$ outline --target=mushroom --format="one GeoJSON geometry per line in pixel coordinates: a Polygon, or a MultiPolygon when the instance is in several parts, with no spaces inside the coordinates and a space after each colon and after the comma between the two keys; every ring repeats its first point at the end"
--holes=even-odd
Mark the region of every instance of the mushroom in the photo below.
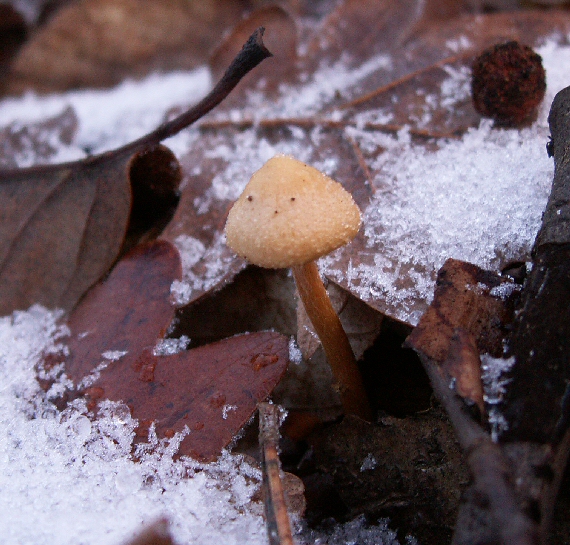
{"type": "Polygon", "coordinates": [[[225,229],[227,244],[231,249],[251,263],[264,268],[292,268],[299,294],[308,315],[321,342],[338,387],[345,412],[370,420],[371,412],[355,357],[339,318],[332,305],[321,279],[316,263],[317,259],[348,243],[356,236],[361,224],[360,210],[349,193],[338,183],[314,168],[286,155],[276,155],[255,173],[229,212],[225,229]]]}

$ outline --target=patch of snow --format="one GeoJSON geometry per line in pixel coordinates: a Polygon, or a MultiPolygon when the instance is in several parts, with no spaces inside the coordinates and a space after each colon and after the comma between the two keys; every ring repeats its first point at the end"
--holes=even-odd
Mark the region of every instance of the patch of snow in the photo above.
{"type": "Polygon", "coordinates": [[[289,346],[288,344],[289,352],[289,360],[291,363],[298,364],[302,363],[303,359],[302,353],[296,341],[295,337],[292,336],[289,341],[289,346]]]}
{"type": "MultiPolygon", "coordinates": [[[[549,134],[547,116],[554,95],[569,83],[563,67],[570,59],[570,48],[548,41],[537,51],[542,55],[547,75],[548,90],[536,120],[530,127],[520,130],[494,129],[490,120],[483,119],[478,128],[469,130],[460,140],[439,141],[439,150],[433,152],[400,137],[348,128],[347,132],[359,145],[364,152],[372,154],[380,148],[388,151],[379,155],[370,165],[377,191],[363,214],[364,235],[371,254],[357,265],[351,265],[346,275],[350,288],[365,301],[381,298],[394,310],[394,317],[416,325],[423,311],[414,310],[414,301],[431,302],[436,272],[448,257],[465,260],[491,270],[498,270],[500,263],[527,259],[539,226],[552,183],[553,161],[546,155],[545,146],[549,134]],[[372,253],[379,246],[382,253],[372,253]]],[[[342,255],[342,250],[321,260],[327,275],[338,281],[345,278],[335,265],[342,255]]],[[[450,89],[456,88],[461,99],[465,92],[465,73],[450,72],[450,89]]],[[[449,101],[452,94],[444,95],[442,99],[449,101]]]]}
{"type": "Polygon", "coordinates": [[[110,361],[118,361],[128,353],[127,351],[123,351],[115,350],[113,351],[108,351],[101,353],[102,357],[110,361]]]}
{"type": "MultiPolygon", "coordinates": [[[[375,524],[369,524],[366,520],[365,516],[361,515],[353,520],[342,524],[336,524],[331,528],[327,528],[325,532],[321,532],[313,530],[307,530],[300,533],[296,536],[299,542],[303,545],[399,545],[396,533],[388,528],[388,519],[381,519],[375,524]]],[[[405,542],[409,545],[418,545],[418,543],[413,537],[407,536],[405,542]]]]}
{"type": "Polygon", "coordinates": [[[360,469],[361,472],[367,471],[375,469],[377,465],[377,461],[375,457],[374,457],[372,453],[369,453],[362,463],[360,469]]]}
{"type": "Polygon", "coordinates": [[[180,236],[175,241],[178,248],[182,248],[181,255],[183,268],[181,281],[175,280],[171,286],[171,299],[176,306],[183,306],[189,303],[196,293],[205,292],[218,285],[222,280],[227,272],[229,266],[234,260],[234,256],[226,247],[224,234],[217,234],[212,243],[198,259],[197,254],[186,253],[186,247],[179,243],[180,236]],[[194,267],[196,265],[203,265],[197,273],[194,267]],[[189,263],[194,263],[190,267],[189,263]]]}
{"type": "MultiPolygon", "coordinates": [[[[211,86],[211,74],[207,68],[202,67],[190,72],[177,72],[169,74],[153,74],[140,81],[125,81],[113,89],[72,91],[67,93],[42,96],[29,92],[21,97],[3,99],[0,103],[0,126],[4,126],[17,122],[22,124],[50,118],[61,114],[66,108],[71,107],[78,117],[78,132],[67,160],[80,158],[80,151],[85,150],[95,154],[118,147],[144,135],[155,128],[165,120],[168,110],[177,107],[187,108],[205,95],[211,86]]],[[[21,166],[28,166],[28,161],[24,158],[20,158],[21,166]]],[[[50,162],[60,161],[61,157],[54,157],[50,162]]],[[[174,142],[188,137],[183,136],[178,138],[174,137],[174,142]]]]}
{"type": "Polygon", "coordinates": [[[159,340],[153,350],[153,356],[162,356],[171,355],[187,350],[188,346],[190,342],[190,337],[183,335],[179,338],[171,338],[163,339],[159,340]]]}
{"type": "Polygon", "coordinates": [[[515,356],[506,359],[500,358],[494,358],[484,353],[481,357],[482,380],[484,392],[484,401],[487,407],[488,416],[488,420],[491,426],[491,435],[493,440],[497,441],[502,432],[508,430],[508,423],[498,407],[501,402],[506,391],[506,388],[510,380],[504,376],[513,366],[515,362],[515,356]]]}
{"type": "Polygon", "coordinates": [[[63,412],[57,411],[37,382],[36,369],[43,354],[62,351],[61,341],[69,332],[57,322],[62,314],[35,306],[28,311],[0,318],[0,487],[3,493],[0,497],[0,532],[5,545],[19,545],[24,543],[70,545],[78,543],[104,545],[117,545],[131,539],[145,527],[163,517],[169,518],[175,543],[209,544],[213,543],[265,545],[267,541],[266,530],[259,506],[250,500],[260,484],[261,473],[241,458],[226,453],[214,464],[200,464],[188,459],[172,460],[183,434],[179,434],[170,440],[159,440],[151,427],[149,442],[137,446],[133,455],[133,439],[137,422],[131,418],[128,408],[121,403],[104,402],[96,418],[88,410],[83,399],[74,400],[63,412]]]}

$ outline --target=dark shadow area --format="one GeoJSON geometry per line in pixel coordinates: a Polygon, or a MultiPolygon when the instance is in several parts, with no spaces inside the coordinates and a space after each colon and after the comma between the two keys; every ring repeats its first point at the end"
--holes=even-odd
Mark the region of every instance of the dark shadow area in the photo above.
{"type": "Polygon", "coordinates": [[[412,328],[388,318],[384,318],[381,331],[372,347],[366,351],[360,365],[364,380],[372,406],[374,412],[378,414],[386,413],[396,417],[401,418],[430,409],[432,391],[428,378],[416,353],[412,349],[403,348],[402,345],[412,328]]]}

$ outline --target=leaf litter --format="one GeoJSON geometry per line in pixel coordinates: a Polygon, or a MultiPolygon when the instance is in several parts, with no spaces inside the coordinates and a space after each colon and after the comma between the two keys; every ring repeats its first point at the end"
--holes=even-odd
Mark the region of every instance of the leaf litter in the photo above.
{"type": "MultiPolygon", "coordinates": [[[[9,531],[30,532],[33,542],[75,542],[77,533],[94,535],[93,542],[114,543],[131,535],[140,525],[168,512],[176,540],[199,543],[221,538],[238,543],[241,537],[265,544],[261,520],[250,501],[253,491],[246,478],[258,477],[255,470],[225,454],[217,464],[202,467],[188,460],[171,461],[177,438],[162,442],[150,434],[150,440],[158,449],[141,450],[141,463],[136,466],[129,455],[136,422],[122,409],[112,404],[94,426],[84,418],[87,409],[78,402],[60,415],[38,387],[34,369],[41,354],[56,350],[64,332],[58,324],[58,314],[36,306],[2,319],[2,373],[6,373],[2,393],[3,421],[8,423],[3,451],[4,467],[12,492],[3,496],[18,508],[3,507],[14,516],[4,534],[15,542],[21,542],[23,534],[11,535],[9,531]],[[117,504],[124,508],[125,517],[116,522],[117,504]],[[225,470],[234,476],[229,480],[219,478],[225,470]],[[182,520],[191,506],[193,520],[182,520]],[[64,490],[56,502],[52,501],[56,490],[64,490]],[[181,475],[192,473],[195,478],[180,480],[181,475]],[[108,526],[100,523],[105,519],[114,522],[108,526]],[[214,507],[223,502],[223,513],[214,507]],[[70,521],[66,512],[75,513],[70,521]]],[[[413,131],[404,126],[395,134],[370,134],[355,122],[345,130],[364,156],[374,157],[372,181],[362,173],[362,183],[373,181],[374,193],[364,211],[371,228],[361,234],[363,247],[371,251],[361,259],[341,251],[321,264],[326,274],[360,298],[392,316],[414,325],[430,300],[433,289],[433,272],[450,254],[495,269],[509,259],[525,259],[537,229],[551,179],[552,168],[544,149],[548,134],[545,116],[554,93],[566,84],[563,71],[570,49],[554,37],[537,48],[545,63],[548,80],[547,97],[536,122],[528,129],[496,131],[485,121],[469,130],[461,140],[440,140],[434,156],[414,140],[413,131]],[[461,212],[483,205],[483,213],[473,216],[471,229],[462,229],[463,213],[445,213],[459,202],[461,212]],[[421,185],[428,172],[440,184],[438,194],[421,185]],[[408,285],[398,286],[400,254],[403,268],[410,271],[408,285]],[[376,244],[387,250],[386,257],[377,258],[376,244]],[[408,238],[409,231],[422,235],[421,240],[408,238]],[[517,207],[522,206],[527,215],[524,223],[517,207]],[[396,265],[388,260],[397,253],[396,265]],[[477,163],[468,159],[477,153],[477,163]],[[521,191],[524,198],[514,201],[521,191]],[[384,157],[377,151],[388,150],[384,157]]],[[[293,143],[257,134],[254,126],[232,134],[231,146],[217,134],[207,147],[210,158],[232,164],[233,171],[218,171],[217,190],[204,186],[203,211],[226,202],[245,185],[251,173],[273,152],[292,152],[333,176],[343,169],[335,151],[314,150],[329,136],[316,122],[309,132],[285,123],[277,127],[292,137],[293,143]]],[[[184,263],[185,303],[230,279],[223,272],[232,262],[224,253],[219,226],[205,226],[209,236],[177,233],[174,226],[165,237],[177,239],[184,263]],[[210,269],[211,282],[205,286],[192,277],[196,265],[210,269]]],[[[99,112],[96,120],[91,113],[78,114],[79,130],[90,123],[101,128],[100,136],[71,144],[78,150],[105,147],[105,127],[114,126],[116,142],[128,143],[132,126],[140,126],[139,118],[107,117],[99,112]]],[[[51,100],[57,106],[52,113],[62,112],[70,102],[67,95],[45,98],[30,95],[0,103],[0,116],[8,122],[17,121],[17,108],[36,110],[26,121],[44,120],[43,107],[51,100]]],[[[187,188],[201,173],[201,163],[182,156],[203,135],[197,127],[169,140],[185,169],[187,188]]],[[[464,100],[466,72],[448,69],[442,95],[447,109],[464,100]]],[[[336,97],[322,76],[304,114],[320,114],[324,101],[336,97]]],[[[387,123],[391,120],[389,111],[377,111],[375,122],[387,123]]],[[[230,122],[238,125],[244,114],[233,113],[230,122]]],[[[342,111],[333,111],[331,122],[342,120],[342,111]]],[[[199,71],[190,75],[204,81],[208,73],[199,71]]],[[[378,58],[376,69],[388,65],[384,56],[378,58]]],[[[79,101],[91,102],[93,92],[86,92],[79,101]]],[[[158,116],[167,116],[167,109],[161,105],[158,116]]],[[[356,76],[347,67],[346,80],[356,76]]],[[[428,114],[419,119],[428,126],[428,114]]],[[[136,101],[130,89],[128,101],[136,101]]],[[[319,81],[318,70],[312,81],[319,81]]]]}

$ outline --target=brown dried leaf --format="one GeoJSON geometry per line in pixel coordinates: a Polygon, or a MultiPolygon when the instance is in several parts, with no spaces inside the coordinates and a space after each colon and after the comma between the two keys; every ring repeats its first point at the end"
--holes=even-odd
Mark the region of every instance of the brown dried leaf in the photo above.
{"type": "Polygon", "coordinates": [[[159,2],[151,0],[79,0],[61,8],[45,26],[39,29],[30,41],[21,50],[12,64],[7,87],[8,93],[19,93],[30,88],[40,92],[54,92],[80,87],[102,87],[116,84],[126,77],[140,77],[154,70],[190,69],[206,61],[208,53],[225,28],[239,19],[241,15],[256,0],[163,0],[159,2]]]}
{"type": "Polygon", "coordinates": [[[267,398],[285,371],[288,360],[288,339],[280,334],[268,332],[237,336],[217,343],[168,355],[154,355],[153,348],[164,335],[174,315],[174,307],[169,303],[170,285],[181,274],[178,252],[168,243],[163,241],[139,246],[118,263],[106,280],[92,289],[71,314],[68,323],[71,333],[68,344],[69,354],[65,362],[66,373],[89,398],[92,409],[102,398],[125,402],[138,422],[137,436],[140,441],[147,439],[149,427],[154,422],[158,438],[170,437],[188,427],[191,433],[182,440],[179,452],[203,460],[213,460],[252,416],[258,402],[267,398]]]}
{"type": "MultiPolygon", "coordinates": [[[[105,155],[81,162],[52,167],[43,167],[0,173],[0,192],[2,204],[0,217],[0,313],[6,314],[38,302],[46,306],[70,309],[90,286],[107,272],[118,256],[126,232],[131,206],[131,192],[129,172],[138,155],[119,153],[105,155]]],[[[154,161],[173,166],[172,177],[177,175],[177,160],[167,148],[158,147],[151,151],[154,161]]]]}
{"type": "Polygon", "coordinates": [[[437,365],[440,373],[445,379],[454,380],[455,391],[471,405],[476,403],[482,414],[485,412],[483,400],[479,354],[486,353],[499,358],[503,353],[503,342],[508,324],[512,323],[514,302],[510,296],[518,291],[517,286],[507,279],[468,263],[448,259],[438,274],[434,300],[406,341],[406,345],[413,349],[425,358],[437,365]]]}

